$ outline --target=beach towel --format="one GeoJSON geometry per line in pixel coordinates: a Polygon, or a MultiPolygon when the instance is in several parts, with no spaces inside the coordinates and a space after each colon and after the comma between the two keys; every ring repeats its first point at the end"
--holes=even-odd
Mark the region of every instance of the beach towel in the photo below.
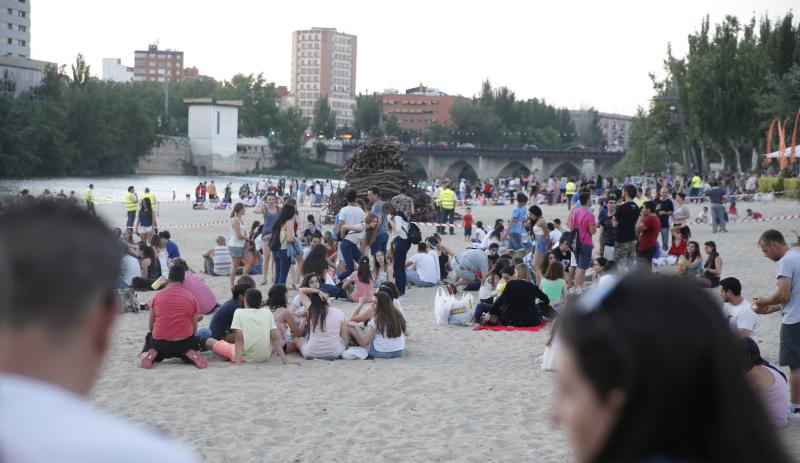
{"type": "Polygon", "coordinates": [[[472,329],[476,331],[480,330],[501,331],[528,331],[535,332],[540,330],[544,328],[545,324],[543,323],[537,326],[524,327],[520,327],[500,325],[477,325],[472,329]]]}

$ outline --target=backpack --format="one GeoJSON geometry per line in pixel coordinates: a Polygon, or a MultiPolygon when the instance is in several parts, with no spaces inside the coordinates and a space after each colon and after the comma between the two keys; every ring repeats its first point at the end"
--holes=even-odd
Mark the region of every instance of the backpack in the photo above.
{"type": "Polygon", "coordinates": [[[406,233],[407,237],[411,244],[419,244],[422,240],[422,236],[421,231],[417,225],[413,222],[409,222],[408,229],[406,233]]]}

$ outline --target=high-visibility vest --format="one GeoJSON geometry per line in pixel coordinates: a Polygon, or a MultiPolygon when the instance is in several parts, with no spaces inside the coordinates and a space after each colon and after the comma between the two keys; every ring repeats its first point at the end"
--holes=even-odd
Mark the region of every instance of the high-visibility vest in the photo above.
{"type": "Polygon", "coordinates": [[[85,201],[89,203],[94,203],[94,193],[93,189],[89,188],[87,188],[84,195],[85,201]]]}
{"type": "Polygon", "coordinates": [[[141,200],[143,201],[145,198],[149,198],[150,200],[151,207],[154,207],[156,204],[156,199],[153,193],[144,193],[142,196],[141,200]]]}
{"type": "Polygon", "coordinates": [[[125,200],[126,210],[129,212],[135,212],[138,208],[138,201],[135,193],[129,192],[126,195],[125,200]]]}
{"type": "Polygon", "coordinates": [[[691,181],[691,187],[694,188],[700,188],[702,185],[702,181],[701,177],[698,176],[694,176],[691,181]]]}
{"type": "Polygon", "coordinates": [[[454,191],[449,188],[442,188],[439,193],[438,203],[441,208],[446,209],[454,209],[456,204],[456,195],[454,191]]]}
{"type": "Polygon", "coordinates": [[[576,186],[574,182],[568,182],[565,188],[567,196],[568,195],[574,194],[574,193],[576,190],[576,186]]]}

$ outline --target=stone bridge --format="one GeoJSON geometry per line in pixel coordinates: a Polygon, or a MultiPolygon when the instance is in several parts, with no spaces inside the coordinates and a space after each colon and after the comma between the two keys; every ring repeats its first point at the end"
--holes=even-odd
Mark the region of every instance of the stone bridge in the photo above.
{"type": "MultiPolygon", "coordinates": [[[[533,172],[539,180],[551,175],[571,177],[590,177],[609,174],[613,166],[624,157],[625,152],[581,151],[517,149],[511,148],[471,148],[425,147],[413,146],[406,149],[405,161],[418,178],[424,178],[429,180],[447,178],[453,180],[461,178],[472,179],[491,177],[505,177],[527,175],[533,172]]],[[[340,150],[329,148],[325,156],[325,161],[340,166],[351,156],[354,146],[348,146],[340,150]]]]}

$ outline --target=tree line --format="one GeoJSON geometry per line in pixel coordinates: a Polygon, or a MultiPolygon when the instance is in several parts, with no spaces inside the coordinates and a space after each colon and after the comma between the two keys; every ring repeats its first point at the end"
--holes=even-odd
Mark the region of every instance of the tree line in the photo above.
{"type": "Polygon", "coordinates": [[[190,81],[172,82],[168,84],[155,82],[114,83],[90,77],[90,68],[79,54],[69,73],[65,67],[48,69],[40,85],[32,90],[15,97],[11,95],[0,96],[0,177],[43,175],[100,175],[133,173],[139,157],[146,153],[157,141],[159,135],[186,136],[188,131],[188,111],[183,98],[212,98],[244,101],[239,111],[239,135],[244,136],[268,136],[279,165],[288,167],[300,154],[308,121],[297,108],[279,109],[279,96],[274,84],[266,81],[263,75],[236,75],[228,81],[219,82],[206,76],[190,81]]]}
{"type": "Polygon", "coordinates": [[[774,21],[764,17],[744,23],[734,16],[727,16],[712,28],[708,17],[704,18],[699,29],[688,37],[688,53],[682,58],[674,57],[669,46],[664,64],[665,75],[662,79],[652,75],[654,97],[647,109],[640,108],[633,121],[629,151],[618,167],[620,173],[644,171],[662,171],[671,167],[687,171],[706,172],[711,162],[721,163],[724,169],[742,171],[757,168],[762,161],[768,127],[776,116],[783,120],[790,120],[786,135],[791,138],[795,115],[800,105],[800,31],[791,12],[774,21]]]}

